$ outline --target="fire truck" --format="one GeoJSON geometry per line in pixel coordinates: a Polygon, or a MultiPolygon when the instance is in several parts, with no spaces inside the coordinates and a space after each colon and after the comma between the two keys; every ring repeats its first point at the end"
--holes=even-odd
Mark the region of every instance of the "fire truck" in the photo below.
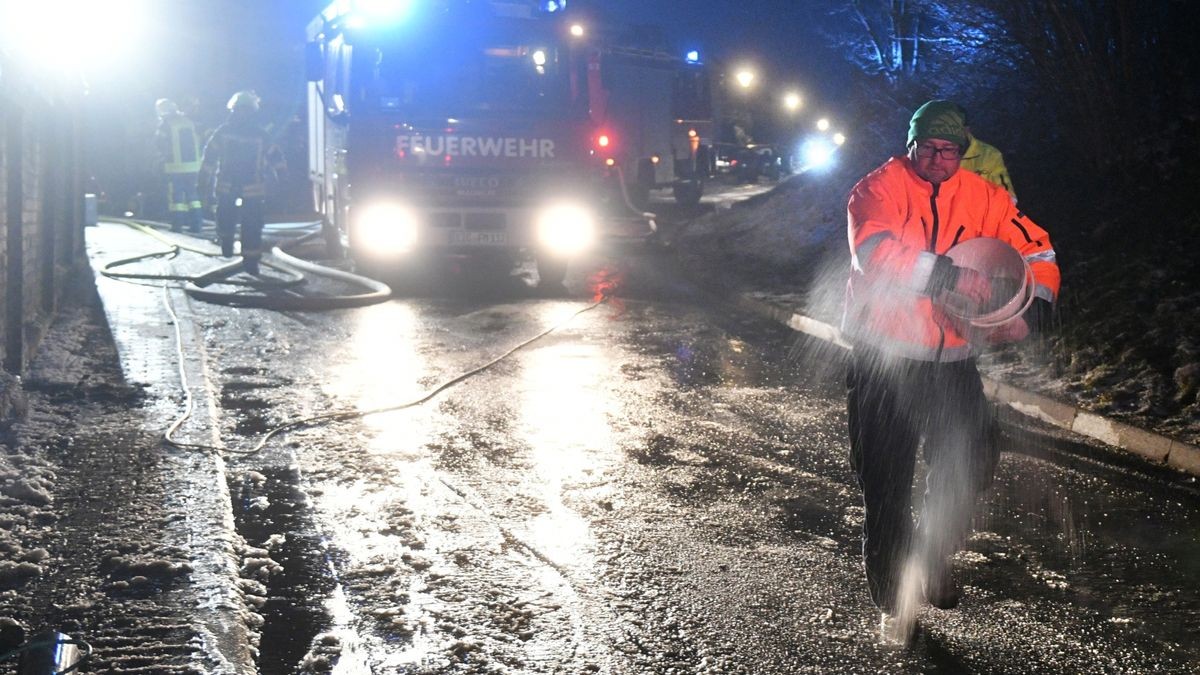
{"type": "Polygon", "coordinates": [[[308,25],[307,63],[310,175],[315,207],[323,218],[328,241],[347,249],[356,263],[374,270],[395,270],[432,260],[459,258],[508,262],[532,255],[542,284],[561,285],[568,261],[609,236],[646,236],[655,226],[645,207],[650,189],[671,188],[682,203],[698,201],[710,165],[711,129],[707,76],[701,63],[671,54],[654,30],[593,22],[564,10],[565,0],[538,3],[491,0],[336,0],[308,25]]]}

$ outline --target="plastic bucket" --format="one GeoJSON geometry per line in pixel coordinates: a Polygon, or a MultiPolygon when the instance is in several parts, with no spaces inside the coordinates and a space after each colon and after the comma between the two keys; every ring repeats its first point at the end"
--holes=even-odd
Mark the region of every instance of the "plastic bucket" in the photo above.
{"type": "Polygon", "coordinates": [[[988,329],[1000,326],[1021,316],[1033,303],[1035,286],[1032,270],[1018,251],[1006,243],[994,238],[982,237],[967,240],[956,245],[947,252],[954,265],[974,269],[989,279],[993,293],[988,301],[978,305],[952,293],[943,306],[950,315],[967,322],[974,327],[988,329]]]}

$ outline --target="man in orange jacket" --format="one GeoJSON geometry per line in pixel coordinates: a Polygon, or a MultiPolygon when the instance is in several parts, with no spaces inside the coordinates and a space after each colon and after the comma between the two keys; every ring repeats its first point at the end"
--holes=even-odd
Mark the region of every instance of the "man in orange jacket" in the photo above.
{"type": "Polygon", "coordinates": [[[848,216],[852,266],[843,329],[855,346],[847,379],[851,463],[863,492],[865,510],[863,556],[871,598],[883,612],[881,627],[885,640],[908,643],[915,631],[915,612],[921,592],[932,606],[945,609],[956,607],[959,594],[949,559],[967,537],[975,496],[990,485],[998,457],[993,412],[985,398],[974,359],[979,344],[1016,341],[1039,329],[1059,289],[1059,271],[1048,234],[1015,206],[1004,189],[958,167],[969,141],[960,107],[949,101],[933,100],[920,107],[911,118],[906,155],[893,157],[854,186],[849,199],[848,216]],[[961,241],[986,236],[1012,245],[1028,263],[1034,276],[1034,305],[1024,316],[984,335],[974,335],[941,308],[954,295],[982,304],[991,297],[991,282],[981,271],[956,266],[946,252],[961,241]],[[928,469],[924,502],[917,527],[912,523],[910,498],[917,450],[921,444],[928,469]]]}

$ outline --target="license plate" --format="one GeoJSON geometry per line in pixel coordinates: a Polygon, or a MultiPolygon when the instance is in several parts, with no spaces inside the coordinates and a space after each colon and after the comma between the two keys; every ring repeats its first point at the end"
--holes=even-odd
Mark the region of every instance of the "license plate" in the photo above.
{"type": "Polygon", "coordinates": [[[502,246],[507,244],[507,240],[506,233],[500,232],[482,232],[460,231],[449,231],[448,236],[449,244],[456,245],[487,246],[502,246]]]}

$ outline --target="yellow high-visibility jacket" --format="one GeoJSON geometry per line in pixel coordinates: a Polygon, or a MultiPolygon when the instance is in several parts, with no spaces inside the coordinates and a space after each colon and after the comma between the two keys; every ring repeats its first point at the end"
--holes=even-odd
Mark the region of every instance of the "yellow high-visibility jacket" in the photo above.
{"type": "Polygon", "coordinates": [[[1014,203],[1017,203],[1017,196],[1007,169],[1004,163],[1002,153],[995,147],[972,136],[970,142],[960,164],[960,169],[964,169],[980,176],[991,183],[1001,186],[1010,194],[1014,203]]]}
{"type": "Polygon", "coordinates": [[[156,139],[164,173],[172,174],[197,173],[201,166],[201,155],[199,139],[193,122],[183,114],[176,113],[161,118],[156,134],[156,139]]]}

